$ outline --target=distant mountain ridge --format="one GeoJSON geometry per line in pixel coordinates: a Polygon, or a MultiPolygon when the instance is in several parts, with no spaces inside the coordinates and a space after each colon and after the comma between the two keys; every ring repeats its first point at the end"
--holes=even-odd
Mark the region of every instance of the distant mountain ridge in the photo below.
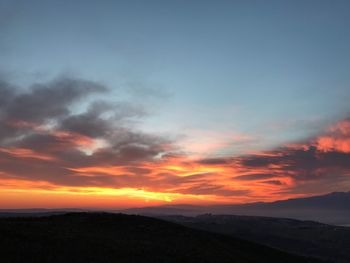
{"type": "Polygon", "coordinates": [[[218,214],[231,214],[256,216],[279,217],[291,218],[303,220],[310,220],[333,224],[345,225],[350,224],[350,192],[334,192],[324,195],[314,196],[310,197],[282,200],[266,203],[265,202],[241,204],[227,205],[222,205],[202,206],[172,205],[138,208],[133,208],[120,211],[122,212],[132,214],[157,215],[179,215],[193,216],[207,213],[218,214]]]}
{"type": "Polygon", "coordinates": [[[312,207],[316,208],[317,207],[323,209],[327,208],[328,209],[350,209],[350,191],[348,192],[333,192],[325,195],[308,197],[306,198],[297,198],[277,201],[270,203],[263,203],[268,204],[273,207],[277,207],[289,205],[290,207],[299,208],[308,208],[312,207]]]}
{"type": "MultiPolygon", "coordinates": [[[[302,198],[298,198],[268,202],[262,202],[242,204],[201,206],[186,204],[181,204],[167,205],[148,207],[133,208],[116,210],[100,210],[108,212],[154,216],[163,215],[176,215],[193,216],[210,213],[215,214],[240,215],[288,218],[303,220],[310,220],[329,224],[340,225],[350,225],[350,191],[348,192],[335,192],[323,195],[302,198]]],[[[98,209],[84,209],[74,208],[48,209],[37,208],[33,209],[0,209],[0,216],[10,216],[13,214],[24,216],[33,215],[43,215],[58,214],[68,212],[79,212],[98,211],[98,209]]]]}

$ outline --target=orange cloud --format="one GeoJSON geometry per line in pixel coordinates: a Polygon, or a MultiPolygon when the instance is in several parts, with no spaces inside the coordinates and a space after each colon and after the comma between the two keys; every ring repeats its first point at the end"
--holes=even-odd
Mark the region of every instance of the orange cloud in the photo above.
{"type": "Polygon", "coordinates": [[[327,133],[327,135],[318,137],[316,140],[315,145],[316,146],[318,150],[326,152],[335,151],[347,153],[350,153],[350,121],[348,120],[344,120],[328,128],[327,133]]]}
{"type": "Polygon", "coordinates": [[[330,136],[326,136],[324,137],[319,137],[316,142],[316,147],[321,151],[328,152],[333,151],[337,151],[346,153],[350,153],[350,138],[334,138],[330,136]]]}
{"type": "Polygon", "coordinates": [[[12,155],[12,156],[22,158],[30,158],[42,160],[51,161],[55,160],[55,157],[39,153],[29,149],[20,148],[16,148],[10,147],[12,148],[0,148],[0,152],[1,152],[12,155]]]}

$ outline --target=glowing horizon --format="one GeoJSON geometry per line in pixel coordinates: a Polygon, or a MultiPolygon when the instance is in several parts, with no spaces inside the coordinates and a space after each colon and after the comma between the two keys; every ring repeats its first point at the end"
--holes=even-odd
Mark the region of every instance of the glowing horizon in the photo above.
{"type": "MultiPolygon", "coordinates": [[[[184,151],[178,143],[159,136],[142,133],[126,126],[120,126],[118,119],[102,117],[105,112],[114,111],[117,116],[119,108],[93,103],[85,112],[78,114],[72,113],[62,120],[55,120],[55,125],[48,125],[48,119],[52,123],[46,112],[41,111],[41,107],[33,108],[33,114],[21,111],[20,104],[9,104],[3,110],[3,145],[0,149],[1,171],[0,208],[19,208],[42,207],[46,208],[73,207],[113,208],[185,203],[196,204],[222,204],[277,200],[326,193],[332,189],[326,184],[329,179],[343,181],[342,189],[346,190],[349,185],[350,168],[347,161],[350,153],[350,120],[346,119],[325,127],[317,136],[298,142],[289,143],[270,149],[250,151],[246,153],[217,156],[210,153],[211,146],[204,150],[197,147],[184,151]],[[304,187],[311,187],[317,185],[316,191],[298,192],[304,187]],[[329,178],[328,173],[334,174],[329,178]]],[[[61,79],[32,89],[29,93],[14,93],[13,101],[19,100],[26,101],[37,100],[38,94],[49,94],[53,101],[46,107],[56,109],[64,106],[63,101],[57,104],[51,93],[63,94],[105,91],[96,84],[79,80],[61,79]]],[[[235,136],[231,140],[245,142],[246,136],[235,136]]],[[[41,98],[36,103],[48,103],[41,98]]]]}

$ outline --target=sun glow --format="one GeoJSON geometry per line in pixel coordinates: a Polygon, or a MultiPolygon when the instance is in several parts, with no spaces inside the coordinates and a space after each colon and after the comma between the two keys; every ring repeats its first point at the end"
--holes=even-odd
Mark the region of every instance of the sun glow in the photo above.
{"type": "Polygon", "coordinates": [[[20,181],[12,180],[11,183],[3,184],[3,188],[0,194],[0,207],[25,207],[27,202],[29,207],[71,207],[112,208],[136,206],[141,204],[154,205],[165,203],[171,203],[175,201],[197,200],[199,202],[207,200],[207,196],[198,196],[190,194],[185,194],[166,192],[158,192],[135,188],[124,188],[88,187],[59,187],[48,184],[44,182],[39,182],[36,184],[26,182],[22,182],[22,187],[18,187],[20,181]]]}

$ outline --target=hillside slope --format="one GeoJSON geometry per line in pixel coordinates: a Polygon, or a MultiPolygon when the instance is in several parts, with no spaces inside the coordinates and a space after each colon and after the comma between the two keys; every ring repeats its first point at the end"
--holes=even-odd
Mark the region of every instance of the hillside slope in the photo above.
{"type": "Polygon", "coordinates": [[[309,221],[303,221],[291,219],[247,216],[221,215],[209,215],[211,214],[193,217],[175,216],[164,216],[160,218],[182,224],[189,227],[233,236],[263,244],[293,253],[316,257],[343,263],[350,262],[350,227],[345,227],[335,226],[309,221]]]}
{"type": "Polygon", "coordinates": [[[34,262],[49,263],[66,262],[91,262],[95,263],[104,262],[220,262],[250,263],[257,262],[282,262],[286,263],[303,262],[318,262],[318,261],[292,255],[246,241],[225,236],[193,229],[176,224],[156,219],[146,217],[117,214],[118,215],[99,213],[72,213],[47,217],[25,218],[0,218],[0,233],[1,263],[34,262]]]}

